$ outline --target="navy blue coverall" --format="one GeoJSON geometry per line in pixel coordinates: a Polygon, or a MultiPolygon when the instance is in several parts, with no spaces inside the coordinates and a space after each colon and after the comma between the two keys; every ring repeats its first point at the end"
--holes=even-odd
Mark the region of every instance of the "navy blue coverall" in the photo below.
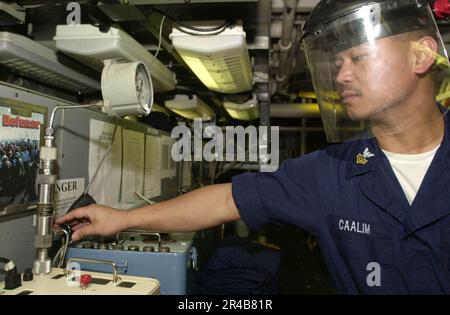
{"type": "Polygon", "coordinates": [[[304,229],[316,236],[328,268],[338,289],[344,294],[450,294],[450,117],[446,114],[444,138],[425,176],[412,205],[409,204],[387,158],[380,149],[375,138],[348,142],[285,161],[275,173],[246,173],[232,178],[233,197],[242,218],[250,228],[257,229],[270,222],[293,225],[304,229]],[[366,159],[366,164],[358,155],[368,151],[374,155],[366,159]]]}

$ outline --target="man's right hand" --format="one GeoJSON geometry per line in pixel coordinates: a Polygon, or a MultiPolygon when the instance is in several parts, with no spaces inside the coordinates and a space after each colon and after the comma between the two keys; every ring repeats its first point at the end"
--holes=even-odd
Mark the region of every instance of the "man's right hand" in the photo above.
{"type": "Polygon", "coordinates": [[[107,236],[115,234],[120,231],[127,228],[127,223],[128,215],[127,211],[114,209],[112,208],[100,205],[90,205],[90,206],[79,208],[74,210],[55,220],[55,225],[68,224],[72,227],[73,234],[72,235],[72,240],[76,241],[90,235],[96,235],[107,236]]]}

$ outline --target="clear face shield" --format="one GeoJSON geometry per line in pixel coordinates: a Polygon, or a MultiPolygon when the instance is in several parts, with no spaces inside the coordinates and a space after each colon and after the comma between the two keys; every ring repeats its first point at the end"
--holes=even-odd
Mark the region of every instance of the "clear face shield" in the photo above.
{"type": "Polygon", "coordinates": [[[448,57],[430,8],[419,1],[407,0],[398,0],[370,4],[357,8],[338,18],[321,24],[314,31],[303,38],[303,45],[318,101],[324,128],[329,142],[339,142],[373,137],[375,135],[406,132],[422,119],[413,116],[420,112],[422,106],[432,106],[436,97],[436,92],[449,76],[448,57]]]}

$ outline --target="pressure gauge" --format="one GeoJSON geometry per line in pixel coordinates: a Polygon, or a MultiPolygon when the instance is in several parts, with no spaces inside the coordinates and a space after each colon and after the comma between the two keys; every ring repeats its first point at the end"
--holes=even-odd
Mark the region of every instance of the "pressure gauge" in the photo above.
{"type": "Polygon", "coordinates": [[[146,68],[143,64],[139,64],[137,67],[136,72],[136,89],[139,102],[142,108],[146,108],[149,107],[149,102],[151,102],[152,98],[151,94],[152,90],[152,84],[149,73],[147,72],[146,68]]]}
{"type": "Polygon", "coordinates": [[[153,89],[151,77],[145,65],[141,62],[123,63],[110,62],[105,62],[105,66],[102,72],[102,92],[104,103],[103,109],[108,115],[124,117],[130,115],[149,115],[153,102],[153,89]]]}

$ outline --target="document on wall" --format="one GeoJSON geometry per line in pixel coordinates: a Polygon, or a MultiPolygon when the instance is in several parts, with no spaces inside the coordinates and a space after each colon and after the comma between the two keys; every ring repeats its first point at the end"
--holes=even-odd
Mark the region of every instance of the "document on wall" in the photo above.
{"type": "Polygon", "coordinates": [[[140,200],[136,193],[143,194],[144,180],[144,161],[145,139],[145,133],[123,129],[123,163],[122,184],[121,203],[132,203],[140,200]]]}
{"type": "Polygon", "coordinates": [[[61,179],[56,181],[55,190],[54,200],[55,206],[55,213],[57,217],[66,213],[66,212],[70,207],[80,196],[84,192],[85,186],[85,177],[79,178],[61,179]]]}
{"type": "Polygon", "coordinates": [[[171,156],[171,152],[172,146],[175,142],[176,140],[164,135],[162,136],[161,137],[161,158],[162,162],[161,167],[161,178],[167,178],[171,177],[171,178],[176,176],[176,164],[173,160],[171,156]]]}
{"type": "Polygon", "coordinates": [[[161,195],[161,148],[160,137],[153,135],[147,134],[146,139],[145,165],[144,184],[144,196],[148,198],[152,198],[157,197],[161,195]]]}
{"type": "MultiPolygon", "coordinates": [[[[110,151],[106,157],[94,181],[91,185],[89,192],[91,196],[95,199],[97,203],[112,206],[116,205],[120,199],[121,170],[122,166],[122,146],[121,127],[118,125],[114,137],[114,141],[110,151]]],[[[115,128],[115,124],[97,120],[91,118],[90,123],[89,160],[89,182],[91,182],[96,171],[101,161],[104,157],[111,143],[115,128]]]]}

